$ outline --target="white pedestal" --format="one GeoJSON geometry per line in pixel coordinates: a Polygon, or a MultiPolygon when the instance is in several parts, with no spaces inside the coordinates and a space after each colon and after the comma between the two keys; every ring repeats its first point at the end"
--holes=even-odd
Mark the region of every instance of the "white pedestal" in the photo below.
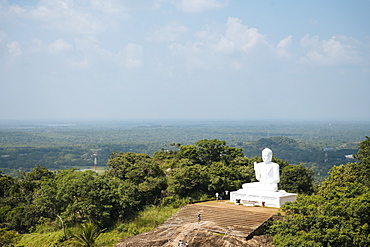
{"type": "Polygon", "coordinates": [[[295,201],[298,195],[293,193],[288,193],[284,190],[280,190],[275,192],[271,191],[263,191],[243,189],[240,189],[237,191],[230,192],[230,201],[236,203],[238,199],[243,204],[247,206],[263,206],[270,207],[279,208],[285,203],[291,201],[295,201]]]}

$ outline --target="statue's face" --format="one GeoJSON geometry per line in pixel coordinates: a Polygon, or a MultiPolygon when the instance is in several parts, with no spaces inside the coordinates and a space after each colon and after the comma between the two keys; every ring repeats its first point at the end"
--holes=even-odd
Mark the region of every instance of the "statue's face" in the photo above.
{"type": "Polygon", "coordinates": [[[272,152],[270,150],[266,149],[265,148],[262,152],[262,158],[264,162],[271,162],[272,158],[272,152]]]}

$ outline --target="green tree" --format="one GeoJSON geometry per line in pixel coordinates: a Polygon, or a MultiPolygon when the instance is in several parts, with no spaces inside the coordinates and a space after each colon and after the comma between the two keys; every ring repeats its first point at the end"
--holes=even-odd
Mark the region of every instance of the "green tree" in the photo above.
{"type": "Polygon", "coordinates": [[[22,236],[18,234],[13,230],[8,230],[5,228],[0,228],[0,246],[14,246],[14,245],[21,237],[22,236]]]}
{"type": "Polygon", "coordinates": [[[234,183],[237,187],[235,188],[237,189],[241,188],[242,184],[245,183],[249,183],[253,181],[256,181],[255,176],[254,165],[254,161],[257,161],[257,157],[251,159],[247,157],[243,156],[244,157],[238,157],[231,161],[230,165],[236,168],[237,170],[236,174],[238,174],[238,178],[234,181],[234,183]]]}
{"type": "Polygon", "coordinates": [[[370,173],[364,174],[362,168],[367,167],[368,153],[366,152],[369,142],[369,138],[359,146],[366,149],[365,150],[360,149],[359,154],[361,158],[359,162],[333,167],[328,178],[319,188],[317,194],[309,196],[301,194],[295,202],[287,203],[282,206],[282,209],[286,214],[283,220],[278,221],[270,228],[271,232],[274,236],[274,243],[278,246],[370,246],[370,229],[369,225],[370,219],[368,212],[370,212],[370,188],[368,184],[370,173]]]}
{"type": "Polygon", "coordinates": [[[239,189],[243,183],[250,182],[250,179],[248,175],[248,168],[244,166],[241,167],[234,164],[225,165],[227,164],[224,162],[220,161],[218,162],[214,162],[208,167],[207,171],[209,178],[208,190],[208,194],[213,195],[217,192],[221,193],[226,190],[231,191],[239,189]]]}
{"type": "MultiPolygon", "coordinates": [[[[127,199],[122,191],[122,181],[116,178],[112,178],[105,176],[100,176],[92,171],[85,171],[65,170],[56,175],[56,189],[54,201],[55,213],[61,216],[68,223],[75,223],[88,218],[93,220],[102,227],[111,227],[116,221],[125,217],[130,209],[130,204],[127,203],[127,199]]],[[[51,202],[46,201],[45,205],[51,202]]]]}
{"type": "Polygon", "coordinates": [[[166,180],[163,172],[160,167],[159,163],[157,162],[147,154],[138,154],[128,152],[130,153],[113,153],[107,163],[110,169],[106,173],[108,177],[116,177],[129,184],[137,192],[132,199],[140,201],[141,206],[147,205],[155,203],[160,199],[162,191],[166,189],[166,180]]]}
{"type": "Polygon", "coordinates": [[[39,165],[36,165],[35,168],[33,168],[31,172],[27,173],[23,178],[23,180],[28,181],[39,181],[43,179],[52,178],[54,177],[54,173],[46,168],[39,165]]]}
{"type": "Polygon", "coordinates": [[[205,165],[209,165],[213,162],[226,161],[224,162],[229,163],[237,157],[243,157],[242,149],[227,146],[225,141],[221,141],[216,139],[210,140],[205,139],[197,142],[193,145],[181,146],[180,149],[179,155],[181,158],[185,158],[189,159],[193,161],[193,163],[205,165]]]}
{"type": "Polygon", "coordinates": [[[13,177],[3,174],[2,175],[2,171],[0,171],[0,200],[6,196],[11,192],[11,187],[14,185],[15,181],[13,177]]]}
{"type": "Polygon", "coordinates": [[[370,137],[366,136],[366,140],[360,143],[359,146],[359,150],[355,157],[360,163],[360,164],[355,167],[355,176],[357,176],[357,179],[361,181],[363,183],[370,187],[370,141],[370,137]]]}
{"type": "Polygon", "coordinates": [[[311,194],[313,191],[313,171],[308,168],[304,167],[301,165],[289,165],[287,166],[286,166],[282,169],[280,179],[279,188],[291,193],[302,193],[311,194]]]}
{"type": "Polygon", "coordinates": [[[194,145],[186,145],[180,147],[179,155],[180,159],[187,159],[191,161],[192,163],[196,163],[200,164],[201,161],[200,160],[198,152],[198,148],[194,145]]]}
{"type": "Polygon", "coordinates": [[[83,219],[89,215],[90,211],[94,206],[91,202],[89,195],[90,192],[93,188],[90,186],[92,181],[95,179],[95,172],[91,171],[87,171],[83,172],[72,169],[70,170],[64,170],[57,174],[56,179],[56,183],[57,189],[55,197],[58,204],[57,208],[58,214],[60,214],[66,222],[75,222],[79,219],[83,219]]]}
{"type": "Polygon", "coordinates": [[[182,197],[186,197],[190,196],[195,197],[208,192],[209,176],[208,178],[207,168],[201,165],[197,164],[190,166],[184,166],[180,168],[176,168],[171,170],[170,175],[168,178],[168,192],[176,194],[182,197]]]}
{"type": "Polygon", "coordinates": [[[0,215],[1,223],[10,229],[14,229],[21,233],[28,232],[30,228],[36,225],[43,213],[33,202],[35,191],[39,189],[41,185],[45,181],[54,177],[54,173],[43,167],[37,165],[31,172],[27,173],[21,172],[18,178],[12,179],[6,176],[2,176],[0,179],[1,184],[4,186],[3,196],[0,200],[0,207],[1,205],[0,215]]]}

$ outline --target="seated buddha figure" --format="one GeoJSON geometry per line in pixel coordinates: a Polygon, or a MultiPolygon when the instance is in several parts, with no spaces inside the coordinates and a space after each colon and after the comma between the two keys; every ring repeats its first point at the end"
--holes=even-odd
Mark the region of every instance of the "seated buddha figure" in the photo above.
{"type": "Polygon", "coordinates": [[[262,152],[262,160],[264,161],[259,163],[255,162],[254,167],[256,178],[259,182],[246,183],[242,185],[243,189],[247,190],[262,191],[278,191],[278,184],[280,180],[279,169],[279,165],[271,161],[273,155],[271,149],[265,148],[262,152]]]}

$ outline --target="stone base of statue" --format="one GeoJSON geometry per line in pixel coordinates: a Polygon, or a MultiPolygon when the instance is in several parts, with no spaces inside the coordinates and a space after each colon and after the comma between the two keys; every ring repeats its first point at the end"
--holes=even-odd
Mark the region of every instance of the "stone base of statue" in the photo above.
{"type": "Polygon", "coordinates": [[[261,206],[279,208],[286,202],[295,201],[298,195],[293,193],[288,193],[283,190],[274,191],[260,190],[254,188],[240,189],[237,191],[230,192],[230,202],[236,203],[240,203],[246,206],[261,206]]]}

